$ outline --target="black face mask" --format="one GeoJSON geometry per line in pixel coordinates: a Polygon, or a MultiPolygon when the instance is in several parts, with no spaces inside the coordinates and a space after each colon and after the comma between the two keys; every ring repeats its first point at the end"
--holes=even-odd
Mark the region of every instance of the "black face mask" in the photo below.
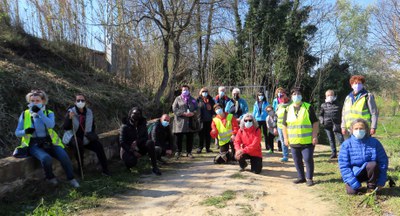
{"type": "Polygon", "coordinates": [[[233,99],[234,98],[236,100],[238,100],[240,98],[239,95],[234,95],[233,99]]]}
{"type": "Polygon", "coordinates": [[[133,120],[139,120],[141,118],[141,114],[140,111],[136,110],[134,110],[131,115],[130,118],[133,120]]]}

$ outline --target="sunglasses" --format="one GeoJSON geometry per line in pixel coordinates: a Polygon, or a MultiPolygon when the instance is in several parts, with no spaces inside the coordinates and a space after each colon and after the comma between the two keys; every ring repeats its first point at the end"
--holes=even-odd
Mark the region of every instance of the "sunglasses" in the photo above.
{"type": "Polygon", "coordinates": [[[252,122],[252,120],[246,119],[245,118],[244,122],[252,122]]]}
{"type": "Polygon", "coordinates": [[[81,99],[77,99],[76,102],[85,102],[85,100],[81,99]]]}
{"type": "Polygon", "coordinates": [[[209,91],[202,91],[203,94],[204,92],[207,93],[209,91]]]}

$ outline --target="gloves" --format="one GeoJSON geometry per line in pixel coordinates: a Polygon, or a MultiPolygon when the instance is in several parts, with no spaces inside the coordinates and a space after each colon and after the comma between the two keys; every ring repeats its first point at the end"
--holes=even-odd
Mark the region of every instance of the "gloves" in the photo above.
{"type": "Polygon", "coordinates": [[[29,128],[25,129],[25,134],[32,134],[35,130],[35,128],[29,128]]]}
{"type": "Polygon", "coordinates": [[[32,105],[31,111],[35,113],[39,112],[40,110],[40,108],[38,106],[34,105],[33,107],[32,105]]]}

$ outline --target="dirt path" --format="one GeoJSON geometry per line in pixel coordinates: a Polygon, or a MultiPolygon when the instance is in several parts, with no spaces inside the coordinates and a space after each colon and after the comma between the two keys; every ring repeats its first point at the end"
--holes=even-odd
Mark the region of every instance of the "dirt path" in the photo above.
{"type": "MultiPolygon", "coordinates": [[[[164,172],[161,177],[151,175],[143,176],[140,180],[137,189],[115,197],[106,199],[100,208],[89,210],[81,213],[96,216],[105,215],[136,215],[140,216],[159,215],[264,215],[333,215],[333,204],[318,196],[319,185],[308,187],[304,184],[295,186],[291,181],[297,177],[292,160],[285,164],[278,162],[281,155],[279,151],[264,158],[262,174],[258,175],[247,171],[239,174],[239,165],[214,165],[211,158],[197,159],[191,163],[185,164],[176,170],[164,172]],[[201,202],[212,196],[219,196],[227,190],[235,191],[235,197],[227,202],[224,208],[202,205],[201,202]]],[[[322,149],[327,150],[324,146],[316,148],[316,155],[322,149]]],[[[181,160],[188,160],[186,157],[181,160]]]]}

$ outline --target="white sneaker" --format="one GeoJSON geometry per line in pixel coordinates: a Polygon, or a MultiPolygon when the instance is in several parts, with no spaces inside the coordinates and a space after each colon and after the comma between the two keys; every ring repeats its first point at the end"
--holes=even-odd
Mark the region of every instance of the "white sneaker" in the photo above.
{"type": "Polygon", "coordinates": [[[51,184],[51,185],[55,185],[54,186],[58,184],[58,180],[54,177],[55,178],[47,179],[47,182],[51,184]]]}
{"type": "Polygon", "coordinates": [[[77,180],[76,179],[72,179],[71,181],[70,179],[70,185],[75,188],[79,188],[80,186],[77,180]]]}

